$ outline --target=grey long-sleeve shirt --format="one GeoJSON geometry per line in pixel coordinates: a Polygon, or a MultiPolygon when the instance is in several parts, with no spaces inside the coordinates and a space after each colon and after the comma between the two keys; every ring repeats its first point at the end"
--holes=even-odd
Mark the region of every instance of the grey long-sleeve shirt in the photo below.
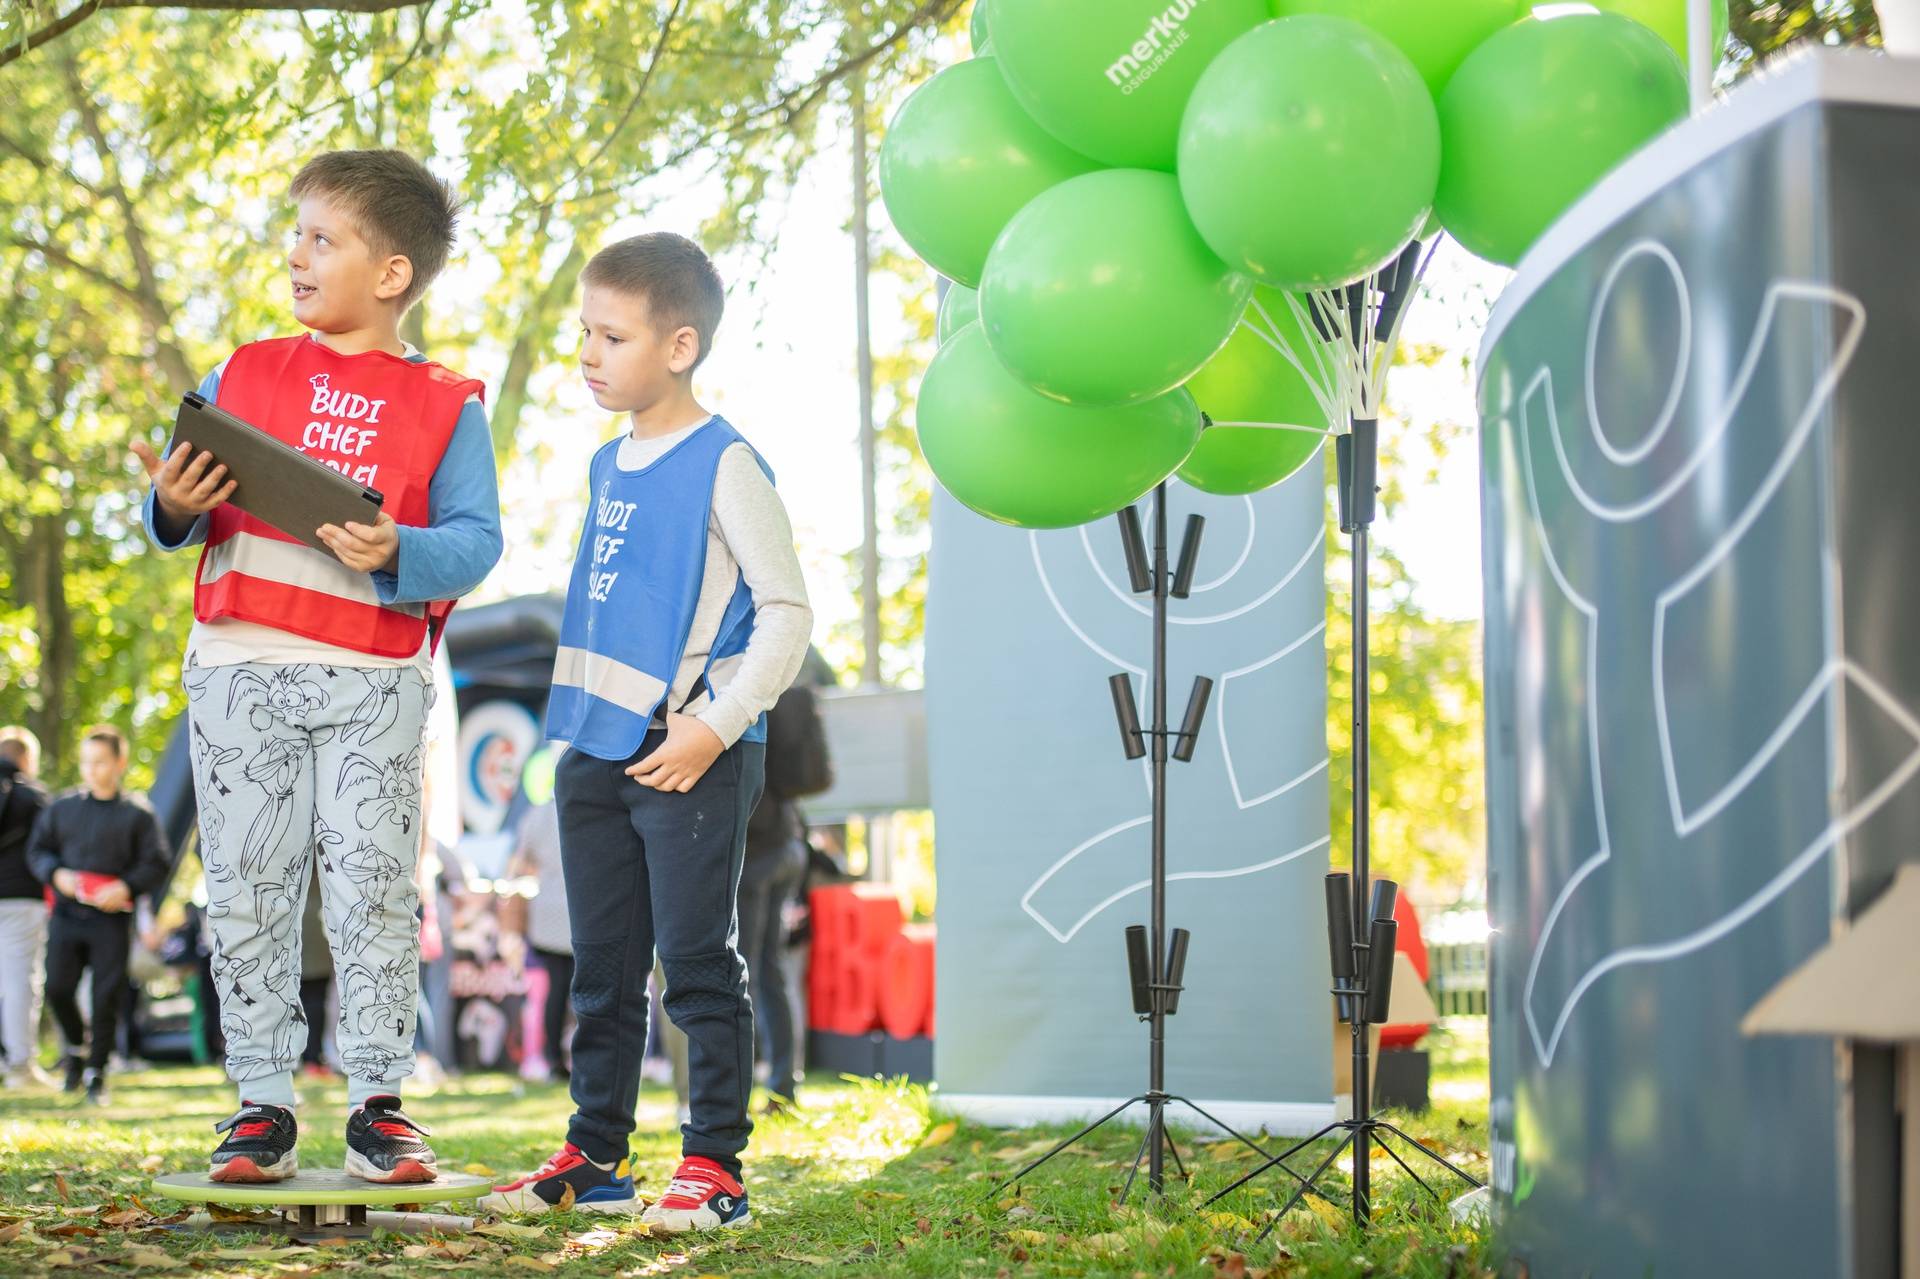
{"type": "MultiPolygon", "coordinates": [[[[797,675],[811,639],[813,617],[785,506],[746,445],[736,443],[723,453],[715,475],[703,580],[684,655],[664,704],[700,719],[730,748],[777,700],[797,675]],[[749,587],[755,610],[754,628],[738,670],[714,693],[688,699],[708,664],[737,576],[749,587]]],[[[619,466],[632,471],[650,464],[707,423],[652,440],[624,439],[620,444],[619,466]]]]}

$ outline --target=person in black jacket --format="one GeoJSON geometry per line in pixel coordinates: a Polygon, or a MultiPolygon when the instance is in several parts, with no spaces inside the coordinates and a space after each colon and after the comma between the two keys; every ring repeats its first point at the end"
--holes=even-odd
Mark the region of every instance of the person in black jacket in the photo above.
{"type": "Polygon", "coordinates": [[[50,1082],[35,1060],[41,1005],[47,922],[44,888],[27,866],[26,851],[29,835],[46,802],[46,794],[34,779],[39,751],[37,739],[23,727],[0,727],[0,1054],[4,1054],[5,1084],[9,1089],[50,1082]]]}
{"type": "Polygon", "coordinates": [[[828,791],[833,781],[833,769],[814,684],[831,685],[831,672],[812,650],[798,682],[785,691],[768,715],[765,789],[748,822],[743,868],[738,893],[739,948],[747,963],[761,1055],[768,1061],[768,1111],[779,1112],[795,1103],[799,1030],[791,1001],[784,905],[798,894],[807,871],[809,855],[804,818],[796,801],[828,791]]]}
{"type": "Polygon", "coordinates": [[[127,972],[134,898],[161,888],[170,866],[164,833],[144,799],[123,794],[120,786],[128,765],[126,738],[110,726],[89,729],[81,745],[82,789],[58,799],[42,813],[30,837],[28,860],[35,875],[57,892],[48,940],[47,1000],[67,1042],[67,1089],[75,1092],[84,1081],[90,1103],[105,1103],[105,1076],[127,972]],[[92,1042],[83,1059],[81,1044],[89,1037],[75,996],[83,968],[92,970],[92,1042]]]}

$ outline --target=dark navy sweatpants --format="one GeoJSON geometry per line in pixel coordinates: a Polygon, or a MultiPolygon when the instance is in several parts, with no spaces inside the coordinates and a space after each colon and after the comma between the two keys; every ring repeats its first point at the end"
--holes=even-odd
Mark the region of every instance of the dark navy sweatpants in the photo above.
{"type": "Polygon", "coordinates": [[[655,729],[629,760],[606,761],[569,749],[557,767],[555,786],[575,962],[572,995],[577,1022],[572,1052],[571,1096],[576,1107],[568,1140],[602,1164],[627,1156],[647,1035],[648,981],[657,948],[666,976],[665,1012],[689,1039],[691,1121],[682,1128],[684,1154],[705,1156],[736,1172],[750,1133],[749,1098],[753,1080],[753,1018],[744,963],[738,949],[737,898],[748,818],[764,788],[764,745],[741,743],[725,751],[687,794],[656,791],[625,775],[625,768],[663,743],[665,729],[655,729]]]}

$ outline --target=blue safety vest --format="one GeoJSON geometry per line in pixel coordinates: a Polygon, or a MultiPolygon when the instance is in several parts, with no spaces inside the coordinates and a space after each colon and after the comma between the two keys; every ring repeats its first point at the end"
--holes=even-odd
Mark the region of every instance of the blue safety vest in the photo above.
{"type": "MultiPolygon", "coordinates": [[[[635,754],[661,707],[685,653],[704,575],[714,482],[721,456],[744,437],[717,415],[648,466],[631,472],[618,466],[619,438],[597,451],[590,468],[591,502],[567,593],[547,715],[547,737],[598,758],[621,761],[635,754]]],[[[702,678],[708,693],[715,695],[737,668],[752,633],[755,615],[749,588],[736,572],[735,587],[702,678]]],[[[740,740],[764,742],[767,722],[764,713],[740,740]]],[[[755,459],[772,480],[772,472],[756,452],[755,459]]]]}

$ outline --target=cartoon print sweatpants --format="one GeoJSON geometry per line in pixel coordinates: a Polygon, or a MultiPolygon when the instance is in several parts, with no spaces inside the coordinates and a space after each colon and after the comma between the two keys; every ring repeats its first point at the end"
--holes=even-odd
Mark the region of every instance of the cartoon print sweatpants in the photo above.
{"type": "Polygon", "coordinates": [[[421,838],[421,785],[424,725],[435,690],[419,669],[247,664],[186,668],[185,674],[217,996],[229,1074],[246,1102],[294,1105],[293,1075],[308,1031],[299,995],[301,922],[314,859],[341,1002],[337,1040],[353,1106],[381,1093],[396,1093],[413,1070],[418,968],[416,861],[421,838]]]}

